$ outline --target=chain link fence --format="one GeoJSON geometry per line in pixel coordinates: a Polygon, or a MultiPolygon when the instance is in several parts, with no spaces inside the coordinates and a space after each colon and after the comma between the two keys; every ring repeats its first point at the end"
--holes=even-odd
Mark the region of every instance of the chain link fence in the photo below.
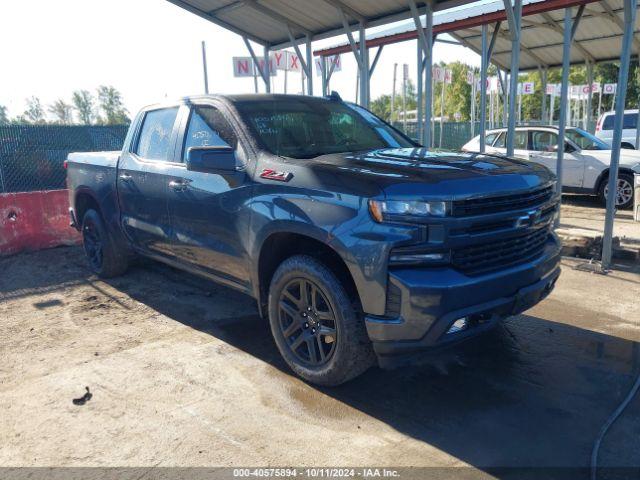
{"type": "Polygon", "coordinates": [[[0,127],[0,193],[52,190],[65,188],[65,171],[62,163],[70,152],[79,151],[121,150],[129,126],[68,126],[46,125],[9,125],[0,127]]]}

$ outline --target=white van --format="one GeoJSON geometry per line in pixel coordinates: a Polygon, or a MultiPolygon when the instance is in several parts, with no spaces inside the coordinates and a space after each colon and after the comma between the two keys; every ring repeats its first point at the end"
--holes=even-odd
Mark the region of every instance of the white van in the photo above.
{"type": "MultiPolygon", "coordinates": [[[[638,109],[632,110],[625,110],[624,116],[622,138],[622,147],[635,149],[639,147],[636,144],[638,113],[638,109]]],[[[596,126],[595,135],[602,140],[611,145],[613,138],[613,133],[615,116],[615,112],[607,112],[600,116],[596,126]]]]}

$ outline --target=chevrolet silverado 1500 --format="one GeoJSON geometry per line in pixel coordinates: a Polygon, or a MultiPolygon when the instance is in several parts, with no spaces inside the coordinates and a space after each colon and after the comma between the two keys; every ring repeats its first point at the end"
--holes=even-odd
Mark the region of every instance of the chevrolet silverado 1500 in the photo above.
{"type": "Polygon", "coordinates": [[[81,231],[89,266],[101,277],[123,274],[134,257],[145,256],[233,287],[255,298],[261,315],[268,319],[278,349],[291,369],[309,382],[335,386],[358,375],[377,361],[383,366],[396,364],[409,354],[448,345],[486,331],[506,317],[520,313],[543,299],[552,289],[559,274],[560,245],[552,226],[559,207],[554,177],[546,167],[496,155],[430,152],[363,108],[332,98],[276,95],[194,96],[176,102],[143,109],[133,121],[121,152],[72,153],[67,160],[71,223],[81,231]]]}

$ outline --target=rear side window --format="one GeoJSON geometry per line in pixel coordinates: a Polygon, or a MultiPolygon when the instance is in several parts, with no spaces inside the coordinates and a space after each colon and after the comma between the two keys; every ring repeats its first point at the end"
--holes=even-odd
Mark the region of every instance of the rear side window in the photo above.
{"type": "Polygon", "coordinates": [[[637,121],[638,115],[636,114],[625,114],[624,117],[623,125],[623,129],[636,129],[637,127],[637,121]]]}
{"type": "Polygon", "coordinates": [[[178,111],[178,107],[162,109],[147,112],[144,118],[135,153],[144,159],[162,161],[170,161],[173,157],[173,144],[172,139],[173,130],[178,111]]]}
{"type": "Polygon", "coordinates": [[[235,149],[237,146],[237,138],[231,126],[217,108],[210,106],[197,106],[192,111],[185,139],[183,154],[183,161],[186,161],[189,148],[194,147],[205,147],[210,146],[214,147],[227,146],[235,149]]]}
{"type": "MultiPolygon", "coordinates": [[[[637,119],[638,115],[634,113],[628,113],[624,114],[623,125],[623,129],[637,129],[637,119]]],[[[604,118],[602,126],[602,130],[613,130],[614,126],[615,118],[615,114],[609,114],[604,118]]]]}

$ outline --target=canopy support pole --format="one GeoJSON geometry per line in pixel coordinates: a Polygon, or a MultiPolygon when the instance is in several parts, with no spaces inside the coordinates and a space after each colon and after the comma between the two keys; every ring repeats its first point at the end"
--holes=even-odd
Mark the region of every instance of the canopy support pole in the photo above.
{"type": "Polygon", "coordinates": [[[432,142],[431,119],[432,119],[433,85],[433,75],[432,71],[433,65],[433,6],[431,0],[426,0],[425,5],[426,26],[423,30],[418,11],[414,0],[408,0],[416,29],[418,33],[418,40],[424,53],[424,59],[422,62],[422,67],[426,72],[424,83],[425,112],[424,117],[424,123],[422,128],[423,144],[426,148],[431,148],[432,142]]]}
{"type": "Polygon", "coordinates": [[[541,110],[541,119],[544,123],[547,116],[547,95],[546,91],[547,89],[548,73],[548,69],[545,67],[539,67],[539,72],[541,80],[542,95],[541,110]]]}
{"type": "Polygon", "coordinates": [[[482,42],[481,49],[482,53],[481,57],[480,88],[480,123],[479,127],[480,135],[479,139],[480,141],[479,149],[480,153],[485,153],[486,147],[486,106],[488,57],[488,24],[483,24],[481,28],[482,34],[482,42]]]}
{"type": "Polygon", "coordinates": [[[310,36],[306,36],[306,56],[307,68],[305,71],[307,83],[307,95],[313,96],[313,64],[312,43],[312,39],[310,36]]]}
{"type": "Polygon", "coordinates": [[[417,128],[416,135],[419,142],[423,137],[422,133],[423,127],[423,93],[424,69],[423,50],[421,42],[419,38],[417,41],[417,124],[416,122],[417,128]]]}
{"type": "MultiPolygon", "coordinates": [[[[561,82],[560,109],[558,135],[557,158],[556,170],[557,184],[556,188],[558,197],[562,195],[563,175],[563,165],[565,149],[565,136],[567,116],[568,94],[568,85],[570,69],[570,63],[572,31],[573,30],[572,7],[565,8],[563,38],[563,64],[561,82]]],[[[558,226],[560,221],[560,211],[556,219],[556,226],[558,226]]]]}
{"type": "Polygon", "coordinates": [[[520,55],[521,28],[522,12],[522,0],[514,0],[514,5],[511,4],[511,0],[504,0],[505,10],[506,11],[509,25],[509,30],[512,42],[512,53],[510,73],[510,94],[507,140],[506,144],[507,150],[507,156],[513,156],[514,150],[516,119],[516,112],[518,88],[520,55]]]}
{"type": "Polygon", "coordinates": [[[637,13],[637,0],[624,0],[624,32],[621,52],[617,94],[610,166],[608,184],[607,204],[603,238],[602,263],[602,269],[606,270],[610,267],[612,258],[612,246],[614,219],[616,206],[618,171],[620,156],[625,105],[628,82],[630,58],[637,13]]]}
{"type": "Polygon", "coordinates": [[[593,130],[591,129],[592,123],[591,121],[592,117],[593,91],[593,84],[594,80],[593,75],[593,66],[592,62],[587,62],[586,65],[587,78],[588,90],[587,96],[586,115],[586,119],[585,130],[590,132],[593,130]]]}
{"type": "Polygon", "coordinates": [[[360,79],[361,105],[366,108],[369,108],[370,87],[369,52],[366,43],[366,31],[365,24],[361,22],[359,25],[359,45],[361,62],[360,63],[360,68],[361,72],[360,79]]]}

